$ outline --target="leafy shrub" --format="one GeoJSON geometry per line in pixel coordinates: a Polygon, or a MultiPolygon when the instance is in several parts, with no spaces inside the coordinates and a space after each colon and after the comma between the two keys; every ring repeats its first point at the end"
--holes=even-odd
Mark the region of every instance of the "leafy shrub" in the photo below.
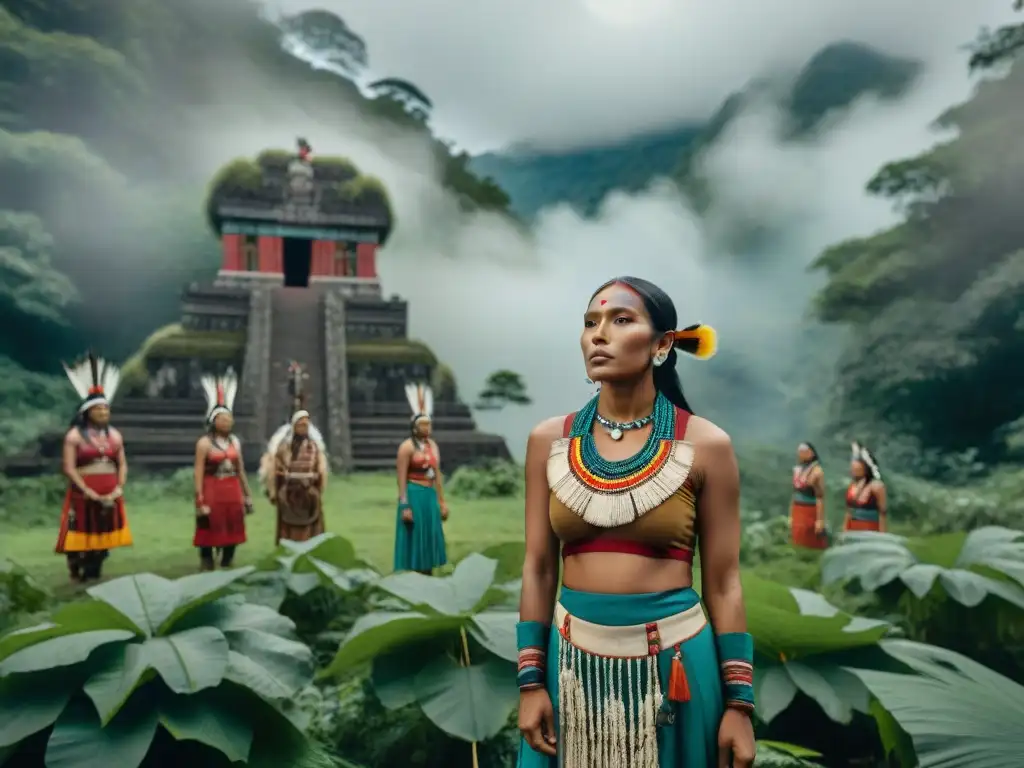
{"type": "Polygon", "coordinates": [[[291,698],[311,680],[313,671],[310,650],[293,639],[294,624],[269,608],[247,604],[242,596],[228,592],[251,568],[189,576],[170,581],[151,574],[128,576],[87,589],[89,599],[66,604],[55,612],[50,622],[0,636],[0,748],[23,758],[44,743],[46,765],[103,768],[248,761],[249,766],[295,765],[309,749],[291,698]]]}
{"type": "Polygon", "coordinates": [[[514,497],[520,495],[525,487],[522,468],[509,461],[496,460],[474,465],[463,466],[456,470],[446,485],[447,492],[454,497],[472,500],[490,498],[514,497]]]}
{"type": "Polygon", "coordinates": [[[970,532],[911,538],[868,532],[846,534],[837,546],[825,553],[822,563],[823,583],[857,584],[864,590],[875,594],[883,608],[898,615],[904,632],[911,639],[939,644],[967,655],[999,671],[1014,675],[1024,671],[1024,532],[990,525],[970,532]]]}
{"type": "Polygon", "coordinates": [[[393,606],[362,616],[349,631],[325,675],[339,678],[371,661],[373,665],[371,680],[378,699],[387,709],[401,709],[415,705],[440,730],[465,742],[478,743],[495,737],[506,725],[519,700],[514,680],[518,654],[514,639],[517,612],[494,607],[505,602],[507,595],[493,584],[497,561],[473,554],[460,562],[450,577],[430,577],[415,573],[396,573],[380,580],[376,586],[392,598],[393,606]],[[479,705],[481,695],[488,705],[479,705]]]}
{"type": "Polygon", "coordinates": [[[54,536],[56,541],[56,530],[55,521],[59,520],[59,515],[67,489],[67,480],[55,473],[44,476],[12,479],[0,473],[0,526],[21,527],[54,526],[54,536]]]}
{"type": "Polygon", "coordinates": [[[49,600],[49,594],[32,579],[26,570],[9,560],[0,558],[0,631],[4,631],[15,624],[22,615],[37,613],[45,607],[49,600]]]}

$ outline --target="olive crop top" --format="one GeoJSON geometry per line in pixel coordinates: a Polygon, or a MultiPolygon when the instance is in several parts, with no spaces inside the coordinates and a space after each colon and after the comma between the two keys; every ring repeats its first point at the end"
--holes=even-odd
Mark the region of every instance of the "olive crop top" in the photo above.
{"type": "Polygon", "coordinates": [[[595,498],[604,500],[613,495],[622,496],[622,489],[610,494],[586,485],[572,459],[574,441],[568,438],[575,413],[566,418],[562,439],[553,444],[548,463],[548,478],[550,487],[549,516],[551,528],[563,545],[563,557],[583,552],[620,552],[692,562],[696,541],[696,490],[690,473],[694,452],[693,446],[683,440],[690,413],[676,408],[675,442],[665,440],[661,450],[669,453],[659,471],[649,466],[636,475],[649,474],[647,488],[642,480],[624,492],[633,495],[626,503],[632,521],[615,525],[611,519],[589,521],[583,517],[595,518],[589,509],[595,498]],[[558,491],[559,479],[565,477],[567,463],[569,473],[573,476],[571,498],[558,491]],[[645,500],[649,504],[647,509],[642,508],[645,500]],[[588,492],[595,495],[586,500],[588,492]]]}

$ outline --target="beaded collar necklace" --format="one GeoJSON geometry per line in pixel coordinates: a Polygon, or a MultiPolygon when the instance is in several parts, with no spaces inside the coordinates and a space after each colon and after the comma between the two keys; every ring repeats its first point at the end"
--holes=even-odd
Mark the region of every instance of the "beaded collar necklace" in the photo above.
{"type": "Polygon", "coordinates": [[[613,480],[629,477],[646,468],[657,458],[662,448],[663,441],[673,441],[675,431],[675,408],[660,392],[656,397],[651,417],[653,426],[642,448],[633,456],[624,460],[611,461],[604,459],[599,453],[592,433],[594,422],[598,420],[598,395],[591,399],[586,406],[576,414],[569,437],[578,439],[580,444],[580,456],[583,466],[592,474],[602,479],[613,480]]]}
{"type": "Polygon", "coordinates": [[[652,430],[642,448],[633,456],[623,460],[611,461],[602,457],[598,451],[592,433],[597,411],[597,397],[593,398],[574,418],[568,436],[554,442],[547,462],[547,477],[552,493],[565,507],[596,527],[611,528],[627,524],[661,505],[684,484],[689,474],[693,460],[693,447],[687,442],[675,439],[677,409],[660,393],[654,403],[652,430]]]}

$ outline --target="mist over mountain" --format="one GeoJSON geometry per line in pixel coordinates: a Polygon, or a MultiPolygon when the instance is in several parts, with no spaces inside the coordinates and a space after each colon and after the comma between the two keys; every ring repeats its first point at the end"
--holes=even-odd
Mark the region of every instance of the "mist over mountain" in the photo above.
{"type": "Polygon", "coordinates": [[[544,208],[566,202],[588,217],[596,212],[602,200],[613,190],[636,192],[647,186],[653,179],[666,176],[687,187],[694,156],[719,137],[745,105],[760,100],[770,100],[784,109],[789,139],[800,140],[819,130],[828,117],[866,95],[890,101],[904,95],[921,71],[921,62],[882,53],[862,43],[837,42],[820,50],[797,73],[761,73],[743,89],[726,97],[709,119],[626,139],[612,144],[565,151],[538,151],[525,144],[504,151],[474,155],[469,167],[476,174],[494,179],[512,198],[511,210],[530,221],[544,208]]]}

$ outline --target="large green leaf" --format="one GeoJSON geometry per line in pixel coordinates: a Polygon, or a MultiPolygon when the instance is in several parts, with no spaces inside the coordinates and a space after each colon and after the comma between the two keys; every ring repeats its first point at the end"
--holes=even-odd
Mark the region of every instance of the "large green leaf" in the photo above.
{"type": "Polygon", "coordinates": [[[844,724],[850,722],[855,711],[867,712],[869,702],[867,692],[860,680],[841,669],[849,654],[876,647],[878,642],[891,629],[887,623],[853,616],[842,611],[817,593],[788,587],[746,573],[743,583],[749,630],[754,638],[756,656],[755,665],[755,690],[759,717],[767,724],[791,705],[799,691],[811,698],[831,720],[844,724]]]}
{"type": "Polygon", "coordinates": [[[52,725],[64,710],[74,691],[74,687],[79,681],[73,677],[67,679],[59,672],[50,674],[16,675],[0,680],[0,747],[15,745],[24,739],[52,725]]]}
{"type": "Polygon", "coordinates": [[[754,638],[755,648],[761,655],[780,660],[791,660],[876,644],[889,631],[890,625],[886,622],[858,619],[830,605],[822,596],[803,590],[794,589],[747,573],[742,578],[749,630],[754,638]]]}
{"type": "Polygon", "coordinates": [[[956,534],[910,539],[890,534],[863,532],[845,535],[839,544],[826,552],[822,561],[822,576],[824,584],[857,580],[865,590],[872,591],[899,580],[917,599],[923,598],[938,586],[953,600],[967,607],[975,607],[991,594],[1024,610],[1024,532],[997,526],[987,526],[966,534],[956,534]]]}
{"type": "Polygon", "coordinates": [[[22,649],[49,639],[84,632],[107,630],[123,630],[136,634],[142,634],[138,628],[125,616],[109,605],[88,600],[83,600],[63,605],[53,613],[52,621],[20,629],[6,634],[0,637],[0,661],[22,649]]]}
{"type": "Polygon", "coordinates": [[[382,579],[377,583],[380,588],[404,601],[416,610],[425,613],[438,613],[453,616],[468,614],[478,609],[493,582],[497,561],[472,553],[457,564],[454,573],[446,577],[434,577],[411,572],[395,574],[382,579]]]}
{"type": "Polygon", "coordinates": [[[230,585],[252,572],[252,567],[190,575],[174,581],[147,573],[131,575],[90,587],[87,591],[90,596],[116,609],[132,622],[140,632],[148,636],[156,636],[166,630],[185,612],[198,605],[221,596],[230,585]]]}
{"type": "Polygon", "coordinates": [[[0,677],[15,673],[24,673],[77,664],[85,660],[96,648],[112,643],[127,640],[137,636],[133,633],[125,630],[96,630],[49,638],[14,653],[0,663],[0,677]]]}
{"type": "Polygon", "coordinates": [[[821,756],[820,753],[794,745],[776,741],[758,740],[754,768],[811,768],[819,764],[812,759],[821,756]]]}
{"type": "Polygon", "coordinates": [[[518,620],[518,614],[510,611],[487,611],[474,615],[468,627],[469,634],[478,642],[488,650],[501,658],[511,662],[518,662],[518,649],[516,637],[516,624],[518,620]]]}
{"type": "Polygon", "coordinates": [[[457,738],[470,742],[480,742],[495,736],[504,726],[518,702],[519,693],[515,681],[515,667],[510,663],[491,657],[469,666],[462,666],[447,656],[438,656],[418,673],[415,683],[417,699],[424,714],[441,730],[457,738]]]}
{"type": "Polygon", "coordinates": [[[223,679],[228,667],[228,641],[219,629],[212,627],[199,627],[164,637],[152,637],[143,642],[126,644],[117,649],[104,669],[94,674],[85,684],[84,691],[93,702],[104,726],[117,714],[135,690],[156,673],[172,692],[183,694],[193,693],[218,685],[223,679]]]}
{"type": "Polygon", "coordinates": [[[243,714],[223,705],[224,701],[201,694],[169,697],[159,706],[159,722],[176,740],[200,742],[220,752],[233,763],[248,761],[254,736],[253,725],[247,722],[243,714]]]}
{"type": "Polygon", "coordinates": [[[239,629],[226,632],[231,651],[227,673],[229,679],[237,683],[247,685],[263,697],[273,700],[289,698],[312,681],[314,670],[313,653],[304,644],[266,632],[253,629],[239,629]]]}
{"type": "Polygon", "coordinates": [[[125,709],[120,715],[104,726],[87,700],[79,699],[72,701],[57,720],[47,745],[45,761],[48,768],[138,768],[149,749],[156,732],[158,721],[156,710],[148,700],[144,701],[140,699],[135,705],[125,709]]]}
{"type": "Polygon", "coordinates": [[[412,611],[400,612],[377,612],[365,615],[359,618],[346,636],[330,666],[321,672],[319,676],[338,675],[352,668],[368,662],[380,655],[400,647],[407,647],[410,653],[416,653],[415,646],[418,642],[445,635],[454,635],[470,621],[467,617],[417,613],[412,611]]]}
{"type": "Polygon", "coordinates": [[[921,768],[1018,768],[1024,750],[1024,687],[1001,675],[953,651],[905,640],[887,640],[882,643],[883,650],[917,673],[909,675],[858,669],[851,669],[861,679],[912,740],[921,768]]]}
{"type": "Polygon", "coordinates": [[[175,631],[202,626],[214,626],[226,634],[241,630],[256,630],[290,638],[295,638],[295,623],[275,610],[264,606],[247,603],[242,595],[232,595],[204,605],[189,613],[175,624],[175,631]]]}

